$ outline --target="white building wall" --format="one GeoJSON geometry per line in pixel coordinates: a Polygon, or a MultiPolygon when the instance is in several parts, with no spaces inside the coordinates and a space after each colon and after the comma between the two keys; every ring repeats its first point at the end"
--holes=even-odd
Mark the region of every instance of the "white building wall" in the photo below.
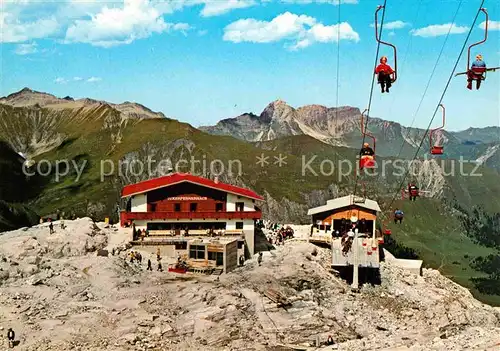
{"type": "Polygon", "coordinates": [[[255,204],[252,199],[247,198],[242,196],[239,199],[237,195],[228,193],[227,198],[226,209],[228,212],[237,210],[236,209],[236,202],[243,202],[244,204],[244,211],[255,211],[254,206],[256,205],[255,204]]]}
{"type": "Polygon", "coordinates": [[[147,193],[145,194],[139,194],[132,197],[131,202],[131,212],[147,212],[147,193]]]}

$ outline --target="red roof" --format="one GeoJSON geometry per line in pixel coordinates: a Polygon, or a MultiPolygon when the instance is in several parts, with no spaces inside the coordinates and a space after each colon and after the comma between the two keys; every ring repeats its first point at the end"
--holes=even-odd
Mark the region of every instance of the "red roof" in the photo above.
{"type": "Polygon", "coordinates": [[[251,190],[219,182],[215,182],[209,179],[185,173],[175,173],[173,174],[148,180],[126,186],[122,188],[121,196],[125,197],[143,193],[183,182],[188,182],[215,189],[225,192],[234,194],[257,200],[264,200],[264,198],[251,190]]]}

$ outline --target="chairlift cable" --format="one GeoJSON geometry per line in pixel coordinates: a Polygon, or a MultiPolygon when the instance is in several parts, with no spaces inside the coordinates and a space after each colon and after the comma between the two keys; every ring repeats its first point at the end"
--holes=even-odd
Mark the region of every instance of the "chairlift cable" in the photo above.
{"type": "MultiPolygon", "coordinates": [[[[372,80],[368,106],[366,112],[366,121],[364,121],[364,125],[363,130],[366,131],[368,125],[369,119],[369,115],[372,102],[374,88],[375,82],[375,78],[374,69],[371,70],[372,76],[372,80]]],[[[384,21],[385,17],[386,7],[387,0],[384,0],[383,11],[381,20],[380,33],[379,38],[381,38],[382,34],[384,21]]],[[[377,49],[375,59],[374,67],[378,66],[377,65],[380,48],[380,40],[377,44],[377,49]]],[[[354,187],[353,195],[352,200],[356,195],[357,186],[358,180],[358,174],[356,171],[356,179],[354,187]]],[[[363,134],[363,138],[362,141],[361,146],[362,148],[366,138],[366,134],[363,134]]],[[[357,163],[355,167],[358,167],[357,163]]]]}
{"type": "Polygon", "coordinates": [[[463,0],[460,0],[459,4],[456,11],[447,34],[435,63],[432,71],[424,91],[413,117],[412,121],[407,131],[406,136],[403,140],[401,147],[396,158],[398,160],[401,155],[402,151],[406,142],[404,141],[409,138],[410,133],[410,129],[413,125],[415,121],[416,117],[420,111],[422,105],[435,73],[437,69],[438,64],[443,53],[445,47],[450,35],[457,16],[463,2],[463,0]]]}
{"type": "MultiPolygon", "coordinates": [[[[485,0],[482,0],[481,4],[478,10],[473,22],[470,28],[461,50],[458,56],[452,71],[445,87],[431,119],[424,135],[414,156],[410,164],[416,159],[424,142],[426,139],[434,119],[441,105],[448,88],[455,74],[455,72],[459,64],[464,51],[467,46],[467,43],[475,26],[480,13],[483,7],[485,0]]],[[[400,184],[397,189],[398,189],[389,206],[389,210],[395,201],[399,192],[403,185],[410,171],[410,167],[409,166],[400,184]]]]}
{"type": "MultiPolygon", "coordinates": [[[[335,124],[339,123],[338,122],[339,99],[339,78],[340,68],[339,70],[340,62],[340,23],[341,13],[340,9],[341,5],[340,1],[337,6],[338,6],[338,13],[337,34],[337,57],[336,78],[337,80],[336,85],[337,83],[336,90],[336,110],[335,115],[336,113],[335,120],[336,118],[335,124]]],[[[335,162],[335,168],[338,164],[338,152],[337,150],[334,154],[335,162]]]]}

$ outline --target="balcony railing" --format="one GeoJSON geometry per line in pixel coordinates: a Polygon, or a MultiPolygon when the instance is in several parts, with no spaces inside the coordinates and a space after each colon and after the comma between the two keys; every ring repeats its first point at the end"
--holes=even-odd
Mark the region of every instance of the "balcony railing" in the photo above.
{"type": "Polygon", "coordinates": [[[123,226],[126,222],[136,220],[159,220],[176,219],[180,220],[205,219],[252,219],[256,220],[262,217],[262,211],[227,211],[209,212],[205,211],[195,212],[128,212],[122,211],[120,214],[121,223],[123,226]]]}

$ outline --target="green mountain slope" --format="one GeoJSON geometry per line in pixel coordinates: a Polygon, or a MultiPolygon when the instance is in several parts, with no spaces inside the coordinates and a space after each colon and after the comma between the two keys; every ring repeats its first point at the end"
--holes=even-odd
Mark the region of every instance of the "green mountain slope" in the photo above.
{"type": "Polygon", "coordinates": [[[471,290],[475,297],[490,304],[500,306],[500,296],[481,294],[474,286],[472,279],[486,276],[486,274],[473,269],[471,263],[474,258],[487,256],[491,254],[499,254],[496,250],[475,243],[465,232],[460,220],[460,216],[447,205],[438,200],[421,198],[414,202],[397,200],[394,206],[404,210],[405,218],[402,224],[395,224],[389,221],[387,223],[393,234],[392,235],[395,240],[416,251],[419,257],[423,260],[425,266],[437,269],[444,275],[471,290]]]}

